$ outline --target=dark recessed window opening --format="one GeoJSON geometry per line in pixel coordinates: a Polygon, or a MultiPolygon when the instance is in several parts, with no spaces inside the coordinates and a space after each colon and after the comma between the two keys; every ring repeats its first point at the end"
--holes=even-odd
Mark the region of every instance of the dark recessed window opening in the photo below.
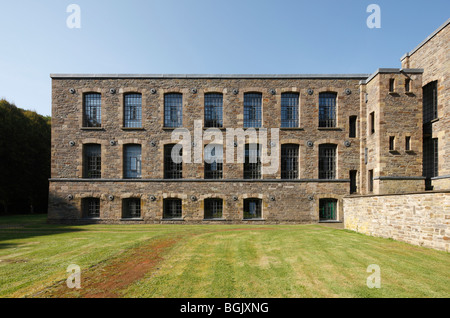
{"type": "Polygon", "coordinates": [[[248,199],[244,199],[244,210],[243,215],[244,219],[260,219],[262,216],[262,200],[260,199],[254,198],[250,198],[248,199]]]}
{"type": "Polygon", "coordinates": [[[424,138],[423,149],[423,166],[424,176],[427,178],[431,178],[439,176],[438,175],[438,138],[424,138]]]}
{"type": "Polygon", "coordinates": [[[373,112],[371,112],[369,116],[369,128],[370,134],[374,134],[375,132],[375,113],[373,112]]]}
{"type": "Polygon", "coordinates": [[[140,218],[141,216],[141,200],[138,198],[131,198],[127,199],[123,199],[123,218],[140,218]]]}
{"type": "Polygon", "coordinates": [[[337,218],[337,199],[320,199],[319,202],[319,220],[322,221],[329,221],[336,220],[337,218]]]}
{"type": "Polygon", "coordinates": [[[374,184],[374,177],[373,170],[369,170],[368,173],[368,190],[369,192],[373,192],[374,184]]]}
{"type": "Polygon", "coordinates": [[[262,117],[262,93],[244,93],[244,127],[246,128],[253,127],[258,128],[256,127],[261,127],[262,117]]]}
{"type": "Polygon", "coordinates": [[[395,138],[394,136],[390,136],[389,139],[389,149],[390,151],[394,151],[395,149],[395,138]]]}
{"type": "Polygon", "coordinates": [[[138,128],[142,126],[142,98],[141,94],[132,93],[134,94],[126,94],[124,97],[124,127],[134,128],[138,128]]]}
{"type": "Polygon", "coordinates": [[[319,146],[319,179],[336,179],[336,152],[337,146],[333,144],[323,144],[319,146]]]}
{"type": "Polygon", "coordinates": [[[423,122],[426,123],[438,118],[438,105],[437,84],[437,80],[428,84],[423,87],[423,122]]]}
{"type": "Polygon", "coordinates": [[[204,164],[204,179],[223,179],[223,149],[222,145],[215,145],[212,147],[206,146],[205,148],[204,159],[205,163],[204,164]]]}
{"type": "Polygon", "coordinates": [[[319,127],[336,127],[336,103],[337,93],[326,92],[328,93],[319,93],[319,127]]]}
{"type": "Polygon", "coordinates": [[[395,81],[394,79],[390,79],[389,82],[389,92],[394,92],[395,86],[395,81]]]}
{"type": "Polygon", "coordinates": [[[100,199],[98,198],[85,198],[83,199],[82,200],[82,205],[83,217],[86,218],[99,218],[100,216],[100,199]]]}
{"type": "Polygon", "coordinates": [[[205,122],[204,127],[223,127],[223,95],[216,93],[209,93],[204,95],[204,110],[205,122]]]}
{"type": "Polygon", "coordinates": [[[356,193],[357,191],[357,170],[350,170],[349,174],[350,182],[350,194],[356,193]]]}
{"type": "Polygon", "coordinates": [[[295,144],[282,144],[281,147],[281,179],[297,179],[299,175],[299,166],[298,162],[299,150],[299,146],[295,144]]]}
{"type": "Polygon", "coordinates": [[[286,128],[298,127],[299,123],[298,119],[299,117],[298,113],[299,97],[299,93],[281,93],[281,127],[286,128]]]}
{"type": "Polygon", "coordinates": [[[356,132],[357,116],[350,116],[349,119],[349,138],[356,138],[356,132]]]}
{"type": "Polygon", "coordinates": [[[170,94],[165,94],[164,99],[164,127],[182,127],[182,93],[168,93],[170,94]]]}
{"type": "Polygon", "coordinates": [[[133,144],[124,145],[124,178],[141,178],[141,145],[133,144]]]}
{"type": "Polygon", "coordinates": [[[245,151],[244,174],[244,179],[261,179],[261,161],[260,144],[245,144],[245,151]]]}
{"type": "Polygon", "coordinates": [[[410,151],[411,149],[411,138],[410,136],[406,136],[405,139],[405,149],[406,151],[410,151]]]}
{"type": "Polygon", "coordinates": [[[169,144],[164,146],[164,178],[167,179],[181,179],[182,177],[182,161],[177,159],[182,159],[182,148],[180,148],[179,153],[178,153],[180,157],[178,158],[172,158],[172,151],[175,146],[179,147],[178,146],[174,144],[169,144]]]}
{"type": "Polygon", "coordinates": [[[204,202],[204,219],[221,219],[223,215],[223,200],[221,199],[205,199],[204,202]]]}
{"type": "Polygon", "coordinates": [[[83,156],[84,161],[83,170],[84,170],[83,175],[84,178],[101,178],[101,145],[97,144],[87,144],[83,146],[84,153],[83,156]]]}
{"type": "Polygon", "coordinates": [[[164,199],[163,204],[163,218],[171,219],[180,218],[182,217],[182,200],[180,199],[164,199]]]}
{"type": "Polygon", "coordinates": [[[410,92],[410,79],[406,78],[408,79],[405,79],[405,92],[410,92]]]}
{"type": "Polygon", "coordinates": [[[88,93],[84,95],[83,101],[84,105],[83,110],[84,108],[83,115],[83,127],[101,127],[101,93],[88,93]]]}

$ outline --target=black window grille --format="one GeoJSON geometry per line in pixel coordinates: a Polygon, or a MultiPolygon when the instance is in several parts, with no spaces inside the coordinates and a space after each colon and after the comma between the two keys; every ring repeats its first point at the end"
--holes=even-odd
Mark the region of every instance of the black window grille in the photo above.
{"type": "Polygon", "coordinates": [[[337,146],[333,144],[323,144],[319,146],[319,179],[336,179],[336,150],[337,146]]]}
{"type": "Polygon", "coordinates": [[[299,174],[298,169],[299,165],[298,164],[299,146],[294,144],[282,144],[281,147],[281,179],[297,179],[299,174]]]}
{"type": "Polygon", "coordinates": [[[86,127],[101,127],[101,93],[88,93],[84,95],[84,99],[83,103],[84,103],[83,126],[86,127]]]}
{"type": "Polygon", "coordinates": [[[298,109],[299,103],[299,93],[282,93],[281,96],[281,127],[285,128],[298,127],[299,123],[298,119],[299,117],[298,113],[299,113],[298,109]]]}
{"type": "Polygon", "coordinates": [[[244,93],[244,127],[247,128],[252,127],[256,128],[261,127],[261,122],[262,116],[261,112],[262,98],[262,93],[244,93]]]}
{"type": "Polygon", "coordinates": [[[337,216],[337,200],[335,199],[320,199],[319,202],[319,220],[321,221],[325,221],[336,220],[337,216]]]}
{"type": "Polygon", "coordinates": [[[84,147],[84,178],[101,178],[101,145],[97,144],[85,144],[84,147]]]}
{"type": "Polygon", "coordinates": [[[207,219],[218,219],[222,218],[223,214],[223,200],[221,199],[205,199],[204,202],[204,218],[207,219]]]}
{"type": "Polygon", "coordinates": [[[261,169],[260,144],[245,144],[245,151],[244,174],[244,179],[261,179],[261,169]]]}
{"type": "Polygon", "coordinates": [[[423,170],[425,178],[432,178],[438,176],[438,138],[424,138],[423,149],[423,170]]]}
{"type": "Polygon", "coordinates": [[[209,93],[204,95],[205,127],[223,127],[223,95],[216,93],[209,93]]]}
{"type": "Polygon", "coordinates": [[[215,145],[209,152],[205,146],[204,161],[205,159],[204,170],[204,179],[223,179],[223,149],[221,145],[215,145]]]}
{"type": "Polygon", "coordinates": [[[138,198],[131,198],[127,199],[123,199],[123,218],[140,218],[141,216],[141,200],[138,198]]]}
{"type": "Polygon", "coordinates": [[[164,99],[164,127],[182,127],[182,93],[168,93],[170,94],[165,94],[164,99]]]}
{"type": "Polygon", "coordinates": [[[100,199],[98,198],[83,198],[82,201],[83,217],[86,218],[99,218],[100,216],[100,199]]]}
{"type": "Polygon", "coordinates": [[[141,94],[137,94],[133,93],[134,94],[126,94],[124,97],[124,127],[137,128],[142,127],[142,98],[141,94]]]}
{"type": "Polygon", "coordinates": [[[350,116],[349,119],[349,138],[356,138],[356,130],[357,116],[350,116]]]}
{"type": "Polygon", "coordinates": [[[246,219],[260,219],[262,216],[262,200],[260,199],[254,198],[250,198],[248,199],[244,199],[244,205],[243,218],[246,219]]]}
{"type": "Polygon", "coordinates": [[[141,145],[131,144],[124,146],[124,178],[141,178],[141,145]]]}
{"type": "Polygon", "coordinates": [[[437,118],[438,118],[438,106],[437,85],[437,81],[435,81],[428,84],[423,87],[423,123],[427,123],[437,118]]]}
{"type": "Polygon", "coordinates": [[[319,93],[319,127],[336,127],[336,100],[337,94],[328,92],[326,93],[319,93]]]}
{"type": "MultiPolygon", "coordinates": [[[[164,178],[167,179],[181,179],[182,177],[182,162],[177,163],[177,162],[173,160],[172,155],[172,150],[175,145],[176,144],[169,144],[164,146],[164,178]]],[[[180,149],[179,155],[182,156],[182,149],[180,149]]]]}
{"type": "Polygon", "coordinates": [[[180,199],[164,199],[163,204],[163,218],[172,219],[177,218],[181,218],[182,216],[182,200],[180,199]]]}

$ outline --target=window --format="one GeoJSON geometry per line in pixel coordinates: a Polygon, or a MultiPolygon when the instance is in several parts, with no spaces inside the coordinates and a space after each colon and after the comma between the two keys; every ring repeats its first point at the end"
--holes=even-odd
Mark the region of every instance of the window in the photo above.
{"type": "Polygon", "coordinates": [[[223,95],[216,93],[209,93],[204,95],[204,99],[205,123],[205,127],[223,127],[223,95]]]}
{"type": "Polygon", "coordinates": [[[408,78],[406,79],[405,80],[405,92],[410,92],[410,79],[408,78]]]}
{"type": "Polygon", "coordinates": [[[411,149],[411,138],[410,136],[406,136],[405,139],[405,149],[406,151],[410,151],[411,149]]]}
{"type": "Polygon", "coordinates": [[[223,210],[223,200],[221,199],[205,199],[204,202],[204,219],[220,219],[222,218],[223,210]]]}
{"type": "Polygon", "coordinates": [[[259,144],[245,144],[245,151],[244,174],[244,179],[261,179],[261,165],[260,148],[259,144]]]}
{"type": "Polygon", "coordinates": [[[336,127],[336,101],[337,93],[319,93],[319,127],[336,127]]]}
{"type": "Polygon", "coordinates": [[[298,127],[299,123],[298,118],[299,93],[281,93],[281,127],[285,128],[298,127]]]}
{"type": "Polygon", "coordinates": [[[130,144],[124,146],[124,178],[141,178],[141,145],[130,144]]]}
{"type": "Polygon", "coordinates": [[[349,171],[350,185],[350,194],[356,193],[357,191],[357,170],[351,170],[349,171]]]}
{"type": "Polygon", "coordinates": [[[357,116],[350,116],[349,119],[349,138],[356,138],[356,130],[357,116]]]}
{"type": "Polygon", "coordinates": [[[424,176],[427,178],[431,178],[439,176],[438,175],[438,138],[424,138],[423,151],[423,166],[424,176]]]}
{"type": "Polygon", "coordinates": [[[253,127],[261,127],[261,121],[262,115],[261,117],[262,93],[244,93],[244,128],[253,127]]]}
{"type": "Polygon", "coordinates": [[[437,80],[428,84],[423,87],[423,122],[426,123],[438,118],[438,107],[437,84],[437,80]]]}
{"type": "Polygon", "coordinates": [[[262,208],[262,200],[260,199],[254,198],[250,198],[248,199],[244,199],[244,208],[243,215],[244,219],[261,219],[262,213],[261,214],[262,208]]]}
{"type": "Polygon", "coordinates": [[[282,144],[281,147],[281,179],[297,179],[299,175],[298,170],[298,164],[299,146],[295,144],[282,144]]]}
{"type": "Polygon", "coordinates": [[[319,179],[336,179],[336,152],[337,146],[333,144],[323,144],[319,146],[319,179]]]}
{"type": "Polygon", "coordinates": [[[336,220],[337,214],[337,200],[335,199],[320,199],[319,202],[319,220],[321,221],[325,221],[336,220]]]}
{"type": "Polygon", "coordinates": [[[100,216],[100,199],[98,198],[85,198],[83,199],[82,200],[82,207],[83,217],[86,218],[99,218],[100,216]]]}
{"type": "Polygon", "coordinates": [[[122,217],[125,218],[140,218],[141,216],[141,200],[138,198],[130,198],[128,199],[124,199],[122,205],[123,203],[123,213],[122,217]]]}
{"type": "Polygon", "coordinates": [[[124,127],[137,128],[142,127],[142,98],[141,94],[137,94],[133,93],[134,94],[126,94],[124,97],[124,127]]]}
{"type": "Polygon", "coordinates": [[[375,113],[373,112],[372,111],[369,115],[369,128],[370,134],[374,134],[375,132],[375,113]]]}
{"type": "Polygon", "coordinates": [[[168,93],[170,94],[165,94],[164,99],[164,127],[182,127],[182,93],[168,93]]]}
{"type": "Polygon", "coordinates": [[[101,127],[101,93],[88,93],[84,95],[84,104],[83,125],[85,127],[101,127]]]}
{"type": "Polygon", "coordinates": [[[395,86],[395,81],[394,79],[390,79],[389,82],[389,92],[394,92],[395,86]]]}
{"type": "Polygon", "coordinates": [[[389,139],[389,149],[390,151],[394,151],[395,149],[395,138],[394,136],[390,136],[389,139]]]}
{"type": "Polygon", "coordinates": [[[101,145],[97,144],[86,144],[83,146],[84,152],[84,161],[83,168],[84,166],[83,178],[101,178],[101,145]]]}
{"type": "Polygon", "coordinates": [[[204,179],[222,179],[223,175],[223,149],[222,145],[207,145],[205,148],[204,158],[205,162],[204,167],[204,179]]]}
{"type": "MultiPolygon", "coordinates": [[[[182,164],[181,159],[179,163],[177,163],[175,159],[175,162],[172,157],[172,151],[175,145],[176,144],[169,144],[164,146],[164,178],[167,179],[181,179],[182,177],[182,164]]],[[[180,156],[182,156],[182,148],[180,148],[179,153],[180,156]]]]}
{"type": "Polygon", "coordinates": [[[173,219],[182,218],[182,200],[180,199],[164,199],[163,204],[163,218],[169,219],[173,219]]]}
{"type": "Polygon", "coordinates": [[[368,173],[368,190],[369,192],[373,192],[374,186],[374,175],[373,170],[369,170],[368,173]]]}

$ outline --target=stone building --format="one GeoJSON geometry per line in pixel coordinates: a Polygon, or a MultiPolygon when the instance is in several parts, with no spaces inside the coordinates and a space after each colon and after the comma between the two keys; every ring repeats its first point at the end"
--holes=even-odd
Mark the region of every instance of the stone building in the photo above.
{"type": "Polygon", "coordinates": [[[417,48],[403,57],[401,69],[379,69],[373,74],[313,75],[114,75],[52,74],[52,173],[50,181],[49,222],[160,223],[287,223],[343,222],[345,217],[343,199],[347,196],[409,193],[450,188],[450,142],[446,136],[450,129],[448,93],[449,49],[449,20],[417,48]],[[172,156],[178,142],[173,139],[173,133],[179,134],[179,127],[191,136],[182,149],[183,162],[175,162],[172,156]],[[277,159],[276,163],[263,161],[265,149],[277,159]],[[208,139],[209,133],[222,134],[224,140],[208,139]],[[259,134],[257,141],[250,138],[253,130],[259,134]],[[233,128],[235,134],[248,133],[243,138],[233,137],[233,128]],[[209,151],[208,144],[215,145],[214,152],[209,151]],[[267,139],[261,138],[267,130],[267,139]]]}

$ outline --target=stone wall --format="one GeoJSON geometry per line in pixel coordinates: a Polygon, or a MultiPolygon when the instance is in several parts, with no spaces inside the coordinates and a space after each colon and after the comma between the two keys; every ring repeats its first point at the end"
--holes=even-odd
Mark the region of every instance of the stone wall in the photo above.
{"type": "Polygon", "coordinates": [[[441,192],[429,192],[395,195],[382,195],[362,196],[344,197],[343,203],[345,214],[345,228],[365,234],[375,236],[394,239],[412,244],[448,251],[450,247],[450,191],[445,191],[441,192]]]}

